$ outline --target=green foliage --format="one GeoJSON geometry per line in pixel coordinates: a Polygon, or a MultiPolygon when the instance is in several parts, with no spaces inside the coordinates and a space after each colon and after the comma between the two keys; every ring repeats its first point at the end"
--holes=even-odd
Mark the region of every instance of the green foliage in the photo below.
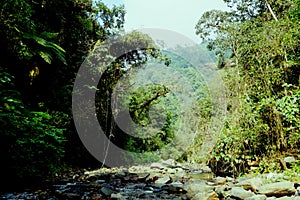
{"type": "Polygon", "coordinates": [[[160,96],[165,96],[169,91],[170,90],[163,85],[152,85],[154,86],[140,88],[131,96],[129,106],[129,111],[134,122],[142,126],[146,126],[150,123],[149,112],[150,107],[154,105],[156,100],[157,101],[158,101],[160,96]]]}
{"type": "Polygon", "coordinates": [[[156,104],[159,104],[161,98],[166,95],[170,90],[164,86],[158,85],[149,85],[151,86],[142,87],[137,90],[130,96],[129,105],[129,111],[134,122],[142,127],[147,126],[147,131],[138,128],[131,130],[136,136],[135,138],[131,137],[126,145],[126,149],[135,152],[149,152],[154,151],[160,149],[167,144],[171,142],[174,137],[174,123],[175,119],[173,116],[174,111],[168,110],[161,104],[157,107],[153,106],[156,104]],[[149,130],[149,124],[154,130],[149,130]],[[165,116],[162,112],[166,112],[165,116]],[[153,108],[150,113],[150,108],[152,108],[153,108]],[[156,127],[160,129],[154,128],[156,127]]]}
{"type": "Polygon", "coordinates": [[[1,98],[0,112],[1,120],[1,127],[2,131],[0,136],[3,141],[10,141],[6,144],[1,144],[8,147],[7,154],[0,155],[2,160],[11,160],[7,163],[3,163],[3,165],[13,164],[10,166],[6,166],[9,170],[13,170],[19,178],[32,177],[36,177],[40,178],[46,175],[49,175],[60,168],[62,165],[62,159],[64,156],[64,148],[65,138],[63,133],[64,129],[57,124],[55,120],[61,120],[67,117],[57,112],[48,113],[40,111],[38,112],[28,110],[20,99],[21,95],[15,89],[13,83],[13,77],[2,70],[0,73],[0,84],[1,90],[0,94],[1,98]]]}
{"type": "Polygon", "coordinates": [[[42,176],[52,174],[64,162],[82,164],[86,167],[90,165],[92,159],[86,159],[89,155],[81,143],[71,122],[71,97],[75,76],[84,59],[93,48],[97,41],[102,41],[122,30],[125,12],[124,7],[114,7],[110,9],[102,2],[94,3],[90,0],[55,0],[39,1],[17,0],[2,0],[0,4],[1,13],[0,18],[0,50],[1,82],[6,85],[1,85],[0,120],[1,133],[0,137],[2,142],[1,153],[7,168],[14,170],[12,174],[18,173],[14,178],[18,179],[22,176],[42,176]],[[14,86],[10,81],[14,77],[14,86]]]}
{"type": "Polygon", "coordinates": [[[299,154],[299,148],[299,75],[299,22],[295,20],[299,1],[268,1],[269,7],[262,1],[253,1],[243,0],[237,1],[225,0],[225,2],[233,8],[230,12],[210,11],[203,15],[197,26],[199,33],[204,39],[213,28],[218,37],[210,39],[209,47],[220,55],[222,60],[221,65],[227,87],[227,115],[221,137],[214,150],[211,158],[219,168],[228,169],[229,173],[244,172],[247,168],[247,163],[254,161],[261,162],[260,166],[262,170],[269,170],[264,163],[273,156],[285,154],[285,152],[299,154]],[[216,19],[214,23],[210,22],[209,15],[216,19]],[[276,14],[277,20],[272,15],[271,10],[276,14]],[[228,51],[232,53],[225,56],[228,51]]]}

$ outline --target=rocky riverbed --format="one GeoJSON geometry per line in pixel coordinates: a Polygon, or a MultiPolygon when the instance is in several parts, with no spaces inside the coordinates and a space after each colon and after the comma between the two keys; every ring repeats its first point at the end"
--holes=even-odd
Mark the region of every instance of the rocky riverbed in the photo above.
{"type": "Polygon", "coordinates": [[[300,183],[290,181],[282,174],[269,173],[250,178],[245,178],[217,177],[212,173],[209,167],[195,164],[185,164],[177,163],[172,160],[168,160],[157,163],[141,166],[133,166],[129,168],[103,168],[91,171],[85,171],[80,174],[75,174],[70,178],[66,179],[42,189],[31,190],[20,193],[8,193],[0,195],[0,199],[49,199],[53,200],[60,199],[90,199],[94,200],[111,199],[129,200],[148,199],[174,199],[211,200],[225,199],[230,200],[242,199],[249,200],[271,200],[275,199],[284,200],[300,200],[300,183]]]}

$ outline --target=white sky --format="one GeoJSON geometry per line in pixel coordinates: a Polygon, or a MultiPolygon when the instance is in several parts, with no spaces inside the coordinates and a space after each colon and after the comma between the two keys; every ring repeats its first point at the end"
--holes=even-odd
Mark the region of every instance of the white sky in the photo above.
{"type": "Polygon", "coordinates": [[[117,5],[124,4],[126,12],[125,19],[125,30],[129,31],[142,28],[160,28],[172,30],[182,34],[188,37],[196,42],[200,42],[199,37],[195,35],[195,26],[201,15],[206,11],[214,9],[219,9],[223,10],[227,8],[223,0],[102,0],[106,5],[110,5],[114,4],[117,5]]]}

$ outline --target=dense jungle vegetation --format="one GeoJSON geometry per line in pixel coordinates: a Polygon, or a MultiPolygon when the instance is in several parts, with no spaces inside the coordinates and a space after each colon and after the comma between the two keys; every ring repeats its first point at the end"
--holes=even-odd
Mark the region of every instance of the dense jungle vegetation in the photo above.
{"type": "MultiPolygon", "coordinates": [[[[137,87],[132,91],[122,96],[124,100],[120,106],[129,105],[129,112],[134,122],[141,126],[131,131],[136,134],[144,133],[143,127],[150,124],[148,113],[150,107],[155,105],[151,119],[152,128],[148,134],[157,134],[150,138],[140,138],[130,137],[117,127],[113,117],[123,113],[114,114],[111,104],[115,87],[121,77],[126,77],[132,70],[141,68],[145,63],[160,62],[167,68],[175,69],[190,81],[197,103],[194,108],[187,116],[198,121],[197,134],[190,147],[178,160],[193,162],[208,162],[214,170],[224,174],[237,174],[247,172],[255,164],[257,172],[262,173],[271,170],[281,170],[280,159],[287,155],[299,156],[300,140],[300,49],[300,0],[224,0],[231,11],[212,10],[203,14],[196,25],[196,34],[203,39],[202,49],[206,45],[210,51],[211,58],[204,59],[203,66],[215,59],[226,86],[226,116],[222,119],[224,124],[211,153],[204,158],[199,155],[203,140],[213,117],[212,110],[211,97],[200,74],[180,58],[156,48],[155,43],[146,35],[135,31],[123,37],[125,47],[143,41],[149,49],[133,51],[119,58],[106,70],[97,87],[96,100],[97,116],[100,124],[112,142],[125,149],[134,152],[151,152],[161,148],[174,138],[174,130],[178,129],[182,115],[177,106],[178,100],[165,85],[155,84],[137,87]],[[164,110],[166,120],[163,124],[155,113],[164,110]],[[155,126],[162,127],[159,131],[155,126]]],[[[31,181],[50,179],[57,173],[71,167],[100,167],[100,163],[90,155],[81,142],[74,126],[72,111],[72,99],[73,85],[78,69],[90,52],[97,52],[97,43],[123,33],[125,10],[123,6],[109,8],[100,1],[96,3],[89,0],[50,0],[46,1],[18,0],[1,0],[0,6],[0,153],[2,169],[5,174],[2,181],[7,182],[7,187],[15,186],[14,179],[27,184],[31,181]]],[[[165,72],[165,68],[155,69],[150,68],[146,73],[135,75],[141,79],[149,79],[165,72]]],[[[120,89],[134,84],[125,78],[120,89]]],[[[186,120],[185,128],[193,129],[190,124],[191,120],[186,120]]],[[[192,49],[176,49],[188,54],[192,49]]],[[[149,162],[156,160],[149,154],[149,162]]],[[[296,171],[300,171],[299,166],[295,166],[296,171]]]]}

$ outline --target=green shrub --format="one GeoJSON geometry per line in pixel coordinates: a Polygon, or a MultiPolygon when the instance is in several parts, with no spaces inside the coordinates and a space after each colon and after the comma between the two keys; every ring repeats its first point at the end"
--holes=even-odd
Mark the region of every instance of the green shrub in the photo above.
{"type": "Polygon", "coordinates": [[[64,129],[62,127],[58,127],[58,120],[63,120],[66,116],[58,112],[51,112],[33,111],[28,109],[21,100],[21,94],[15,89],[12,81],[13,77],[6,72],[0,71],[0,96],[1,100],[0,109],[0,119],[1,133],[0,135],[1,141],[6,143],[1,146],[1,150],[6,153],[1,154],[1,159],[8,161],[6,168],[15,172],[18,178],[32,177],[36,177],[38,178],[49,175],[58,170],[62,165],[62,159],[64,155],[64,146],[65,138],[63,134],[64,129]]]}

